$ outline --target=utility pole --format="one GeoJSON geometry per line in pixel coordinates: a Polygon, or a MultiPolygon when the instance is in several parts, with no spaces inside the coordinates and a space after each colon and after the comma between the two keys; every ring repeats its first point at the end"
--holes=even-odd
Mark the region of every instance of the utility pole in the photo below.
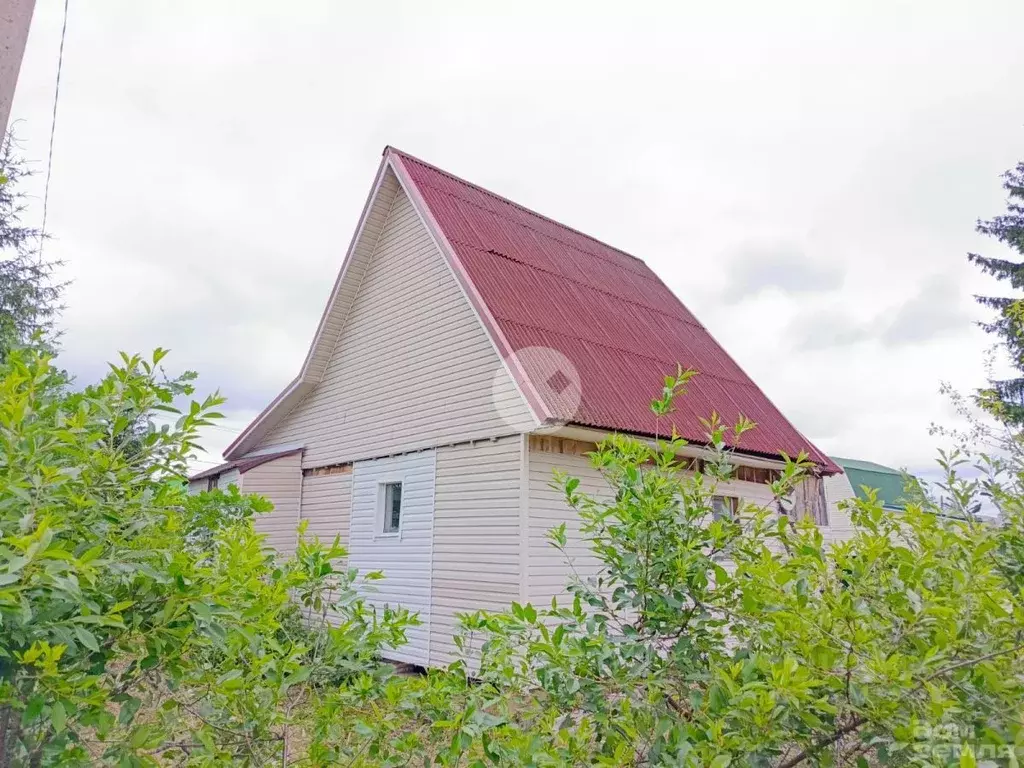
{"type": "Polygon", "coordinates": [[[6,131],[15,90],[36,0],[0,0],[0,133],[6,131]]]}

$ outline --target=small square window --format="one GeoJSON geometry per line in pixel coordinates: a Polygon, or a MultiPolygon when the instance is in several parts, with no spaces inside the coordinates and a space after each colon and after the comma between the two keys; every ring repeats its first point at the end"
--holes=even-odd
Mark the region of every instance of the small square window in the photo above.
{"type": "Polygon", "coordinates": [[[402,493],[402,482],[390,482],[383,484],[383,533],[398,533],[400,529],[402,493]]]}
{"type": "Polygon", "coordinates": [[[716,495],[712,497],[711,505],[713,514],[713,519],[718,520],[722,519],[729,520],[736,518],[738,507],[738,500],[736,497],[716,495]]]}
{"type": "Polygon", "coordinates": [[[211,491],[219,488],[219,475],[214,475],[209,478],[207,485],[207,490],[211,491]]]}

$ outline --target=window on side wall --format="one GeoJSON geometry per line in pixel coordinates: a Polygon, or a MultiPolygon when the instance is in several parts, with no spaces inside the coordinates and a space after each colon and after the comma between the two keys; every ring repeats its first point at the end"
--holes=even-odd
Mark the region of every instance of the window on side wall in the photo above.
{"type": "Polygon", "coordinates": [[[714,520],[729,520],[733,519],[737,516],[738,508],[738,498],[730,496],[716,495],[712,497],[711,504],[714,520]]]}
{"type": "Polygon", "coordinates": [[[207,486],[207,490],[210,491],[217,489],[219,486],[219,475],[215,475],[208,478],[207,486]]]}
{"type": "Polygon", "coordinates": [[[383,522],[381,532],[385,534],[396,534],[400,532],[402,504],[402,482],[388,482],[381,485],[381,498],[383,510],[383,522]]]}

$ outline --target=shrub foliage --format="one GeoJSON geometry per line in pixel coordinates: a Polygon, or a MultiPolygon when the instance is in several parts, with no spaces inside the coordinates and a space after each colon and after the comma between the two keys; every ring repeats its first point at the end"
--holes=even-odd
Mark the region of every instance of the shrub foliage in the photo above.
{"type": "MultiPolygon", "coordinates": [[[[707,422],[706,459],[697,472],[681,456],[692,448],[675,436],[654,443],[613,436],[590,457],[608,484],[600,495],[586,494],[573,476],[554,479],[580,523],[553,529],[550,542],[571,561],[582,539],[597,562],[596,575],[573,577],[566,600],[465,616],[459,641],[466,657],[449,669],[402,676],[382,660],[418,619],[399,608],[376,609],[365,597],[381,574],[348,570],[341,546],[301,536],[294,556],[276,559],[253,529],[252,517],[268,510],[268,501],[229,490],[188,496],[182,479],[199,430],[217,416],[218,396],[177,409],[192,393],[191,377],[165,379],[159,350],[150,358],[124,357],[101,382],[76,392],[43,351],[13,352],[0,371],[0,765],[260,765],[615,766],[971,764],[986,754],[1011,762],[1023,743],[1024,661],[1024,450],[1010,432],[983,480],[962,480],[959,456],[946,458],[945,504],[941,509],[919,491],[905,513],[896,517],[871,498],[850,503],[853,538],[829,545],[816,525],[780,514],[780,504],[742,507],[734,518],[715,519],[712,496],[734,474],[729,447],[753,425],[707,422]],[[982,524],[972,514],[980,494],[992,500],[1002,512],[1001,524],[982,524]]],[[[813,468],[797,457],[767,489],[775,501],[783,501],[813,468]]],[[[654,412],[666,415],[692,373],[668,377],[654,412]]]]}

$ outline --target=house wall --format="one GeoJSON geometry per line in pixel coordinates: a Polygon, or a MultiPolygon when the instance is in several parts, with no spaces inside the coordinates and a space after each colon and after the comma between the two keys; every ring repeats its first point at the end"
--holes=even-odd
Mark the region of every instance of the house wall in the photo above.
{"type": "Polygon", "coordinates": [[[846,474],[842,473],[826,477],[824,481],[829,520],[829,526],[822,529],[824,538],[828,541],[838,541],[850,538],[853,534],[853,526],[848,512],[842,508],[842,502],[855,497],[855,492],[846,474]]]}
{"type": "Polygon", "coordinates": [[[584,454],[591,447],[575,441],[554,439],[540,440],[534,438],[528,454],[528,543],[527,598],[534,605],[547,607],[555,596],[562,604],[570,598],[566,586],[573,572],[584,580],[597,573],[598,563],[580,533],[578,516],[565,502],[563,492],[552,486],[556,469],[580,480],[579,491],[607,501],[611,496],[608,485],[584,454]],[[567,546],[565,556],[548,541],[547,532],[562,523],[566,523],[567,546]],[[546,445],[546,451],[535,446],[538,442],[546,445]]]}
{"type": "Polygon", "coordinates": [[[431,664],[442,665],[454,661],[459,655],[453,640],[457,625],[456,613],[480,610],[500,611],[521,598],[521,516],[525,499],[520,479],[523,462],[523,435],[437,449],[436,491],[432,577],[431,664]]]}
{"type": "MultiPolygon", "coordinates": [[[[580,479],[579,490],[599,499],[609,500],[612,496],[608,485],[584,454],[592,448],[587,444],[569,440],[532,437],[528,460],[529,493],[528,514],[528,534],[529,550],[527,576],[529,601],[537,605],[549,605],[553,596],[561,602],[571,599],[565,585],[574,572],[583,580],[596,574],[599,565],[580,533],[577,514],[566,505],[562,491],[551,486],[555,469],[580,479]],[[546,533],[564,521],[567,525],[567,554],[572,563],[547,540],[546,533]]],[[[774,500],[768,485],[742,481],[718,483],[716,494],[735,496],[743,501],[759,505],[768,505],[774,500]]],[[[849,535],[849,517],[830,502],[829,507],[830,526],[822,528],[826,541],[841,539],[849,535]]],[[[826,498],[830,499],[828,480],[826,480],[826,498]]]]}
{"type": "Polygon", "coordinates": [[[220,475],[218,479],[218,488],[225,490],[232,484],[233,484],[241,488],[242,484],[241,476],[237,468],[231,468],[220,475]]]}
{"type": "Polygon", "coordinates": [[[435,451],[421,452],[355,463],[352,475],[352,506],[349,540],[349,565],[364,573],[368,571],[383,571],[384,579],[367,584],[364,594],[368,601],[380,608],[399,605],[419,614],[421,625],[407,630],[408,644],[388,651],[388,658],[427,666],[431,623],[431,568],[435,499],[435,451]],[[383,534],[382,483],[402,482],[400,529],[398,534],[383,534]]]}
{"type": "MultiPolygon", "coordinates": [[[[231,483],[241,488],[241,477],[237,468],[231,468],[217,475],[218,489],[226,490],[231,483]]],[[[188,487],[189,493],[199,493],[207,490],[211,478],[208,476],[196,480],[190,481],[188,487]]]]}
{"type": "Polygon", "coordinates": [[[534,426],[533,417],[480,322],[404,192],[398,192],[322,380],[264,439],[261,444],[303,443],[303,466],[312,467],[373,457],[478,438],[524,431],[534,426]]]}
{"type": "Polygon", "coordinates": [[[326,474],[306,474],[302,480],[302,498],[301,519],[307,521],[306,536],[311,539],[316,536],[327,545],[339,535],[342,546],[348,547],[350,540],[350,524],[352,504],[352,467],[348,466],[326,474]]]}
{"type": "Polygon", "coordinates": [[[285,555],[291,554],[295,548],[302,484],[301,453],[297,452],[262,464],[246,472],[242,477],[241,490],[246,493],[253,493],[265,496],[274,504],[274,509],[269,513],[255,516],[253,522],[255,530],[267,536],[267,543],[285,555]]]}

